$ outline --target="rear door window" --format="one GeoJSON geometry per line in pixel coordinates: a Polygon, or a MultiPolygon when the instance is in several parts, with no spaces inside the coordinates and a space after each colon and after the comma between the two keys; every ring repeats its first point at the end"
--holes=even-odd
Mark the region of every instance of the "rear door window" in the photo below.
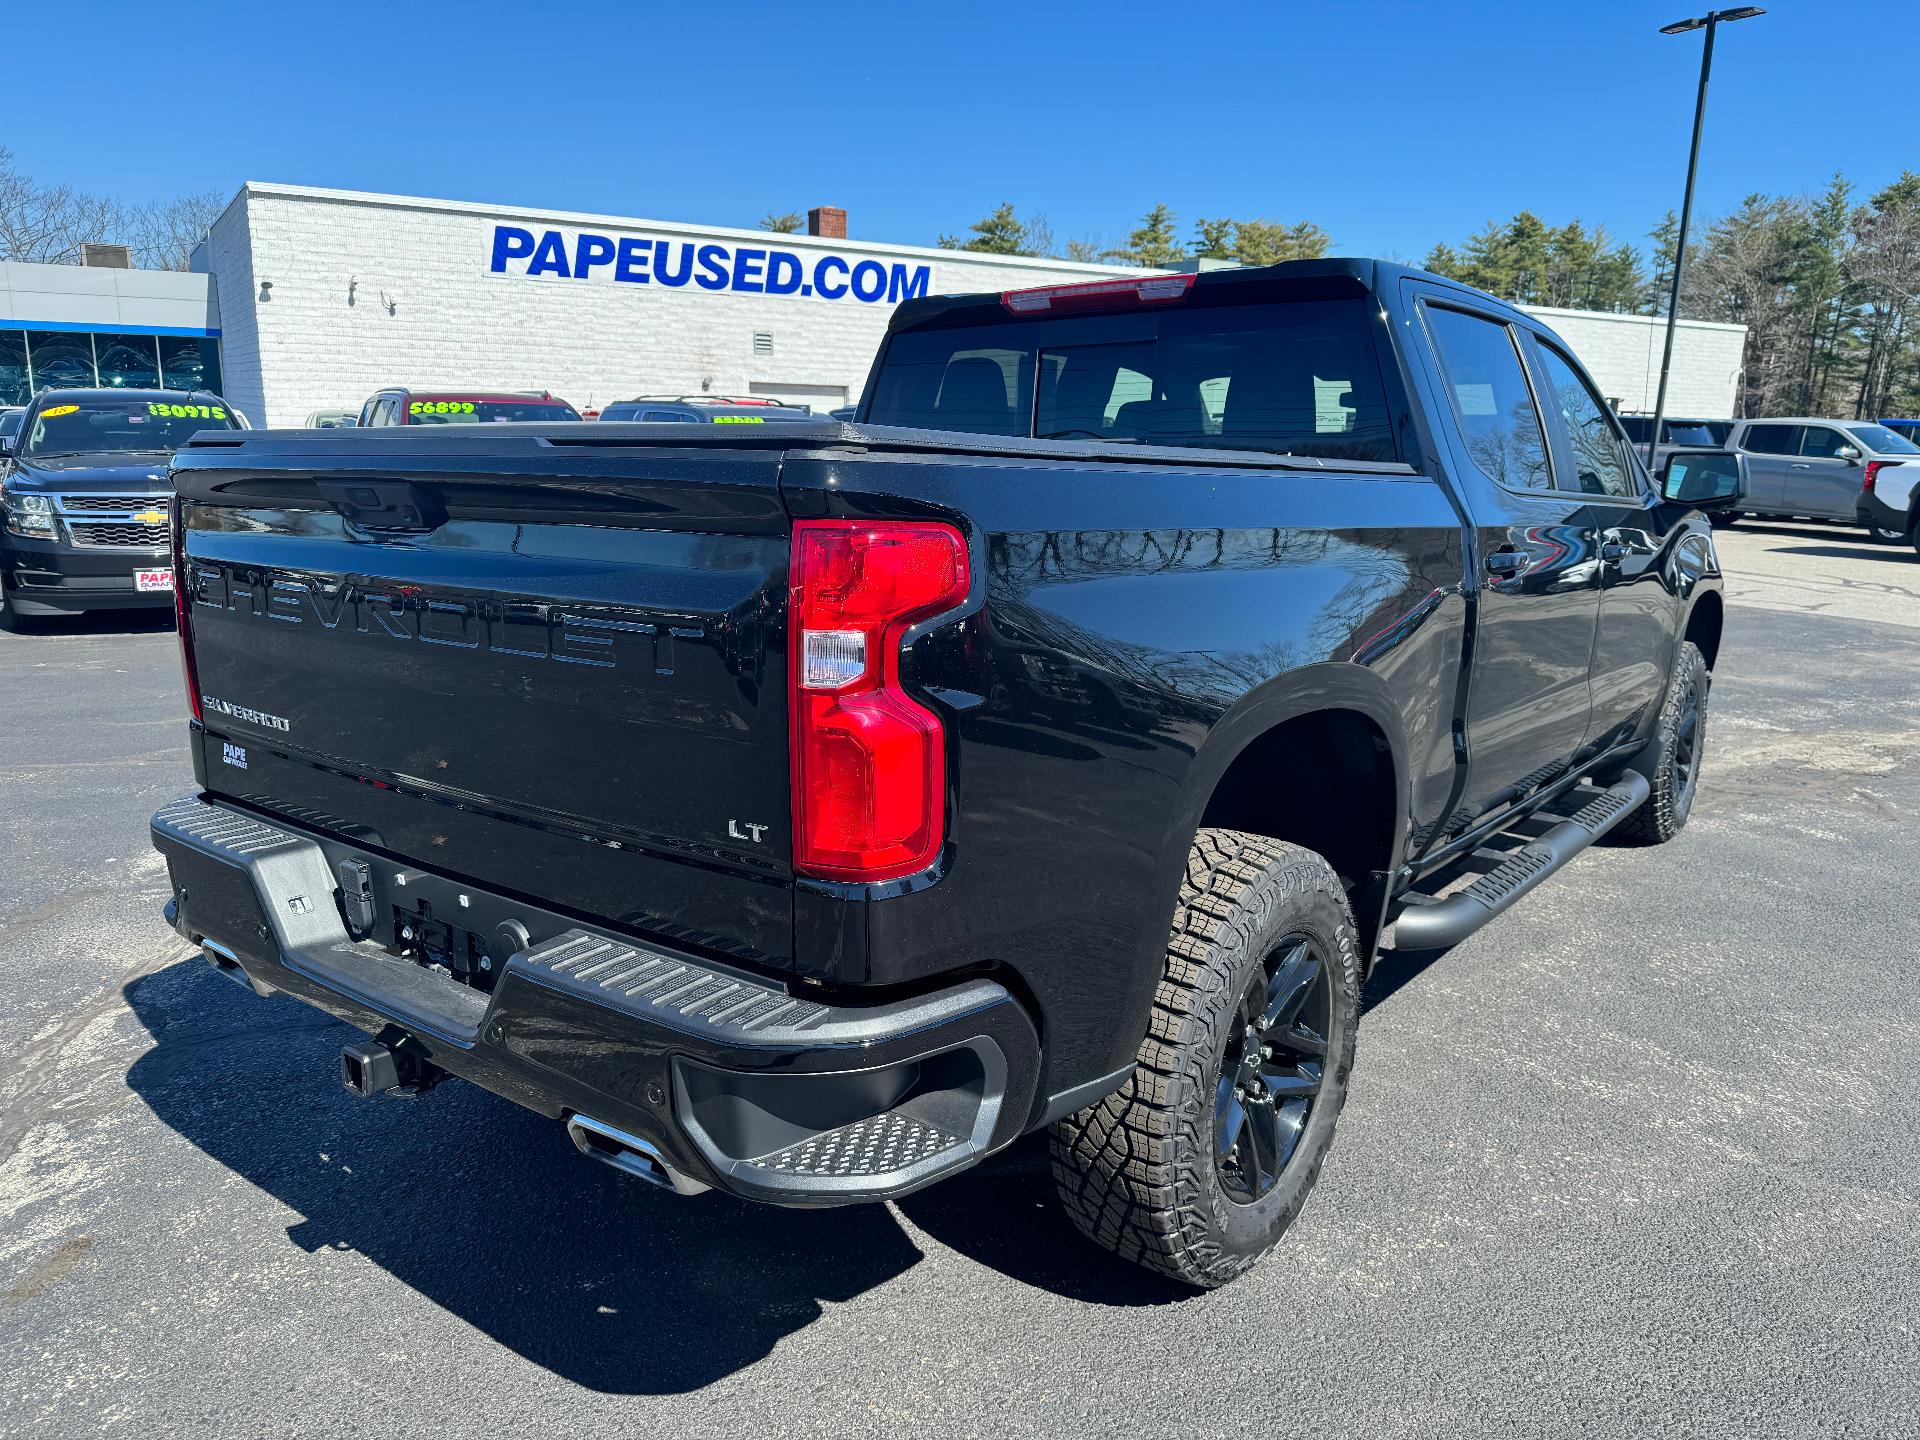
{"type": "Polygon", "coordinates": [[[1740,447],[1752,453],[1771,455],[1793,455],[1799,453],[1802,427],[1782,424],[1758,424],[1748,427],[1740,447]]]}
{"type": "Polygon", "coordinates": [[[1488,478],[1509,488],[1549,489],[1553,482],[1542,423],[1509,327],[1500,321],[1430,304],[1424,307],[1456,419],[1472,462],[1488,478]]]}
{"type": "Polygon", "coordinates": [[[1549,344],[1537,344],[1555,406],[1563,422],[1572,453],[1575,488],[1584,493],[1636,499],[1643,492],[1623,437],[1615,427],[1608,408],[1568,359],[1549,344]]]}

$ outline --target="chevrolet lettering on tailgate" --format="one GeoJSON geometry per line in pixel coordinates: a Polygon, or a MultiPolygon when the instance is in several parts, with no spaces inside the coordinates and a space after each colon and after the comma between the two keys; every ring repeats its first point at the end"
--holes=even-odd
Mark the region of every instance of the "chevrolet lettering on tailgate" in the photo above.
{"type": "Polygon", "coordinates": [[[435,597],[414,586],[361,585],[347,582],[328,585],[310,578],[241,570],[223,564],[195,561],[186,580],[193,605],[284,624],[310,624],[332,633],[345,625],[351,632],[496,654],[613,669],[625,655],[631,664],[642,658],[655,676],[670,677],[675,671],[675,641],[706,639],[703,625],[665,620],[581,615],[560,604],[525,602],[494,604],[469,598],[435,597]]]}

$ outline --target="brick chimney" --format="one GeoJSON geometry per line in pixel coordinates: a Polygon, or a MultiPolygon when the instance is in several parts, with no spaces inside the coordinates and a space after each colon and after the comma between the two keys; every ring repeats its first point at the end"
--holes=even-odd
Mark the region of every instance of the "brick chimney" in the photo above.
{"type": "Polygon", "coordinates": [[[847,217],[845,209],[832,206],[817,206],[808,211],[808,234],[822,238],[845,239],[847,234],[846,225],[847,217]]]}

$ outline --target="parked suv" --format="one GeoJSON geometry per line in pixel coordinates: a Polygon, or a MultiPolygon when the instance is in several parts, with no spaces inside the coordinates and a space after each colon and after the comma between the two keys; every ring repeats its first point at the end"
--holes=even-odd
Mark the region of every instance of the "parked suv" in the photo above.
{"type": "Polygon", "coordinates": [[[15,443],[0,452],[0,628],[17,629],[24,619],[90,610],[172,606],[173,574],[169,549],[171,489],[166,467],[171,452],[198,431],[241,428],[225,401],[210,392],[116,389],[47,389],[26,410],[15,443]]]}
{"type": "Polygon", "coordinates": [[[399,386],[378,391],[367,400],[358,418],[358,427],[433,424],[462,424],[533,421],[575,421],[581,418],[571,405],[547,392],[500,392],[480,390],[412,390],[399,386]]]}
{"type": "Polygon", "coordinates": [[[763,423],[771,421],[803,421],[815,418],[808,408],[778,405],[762,400],[704,396],[644,396],[633,400],[609,404],[600,414],[600,421],[659,423],[763,423]]]}
{"type": "Polygon", "coordinates": [[[1920,445],[1877,422],[1790,417],[1739,421],[1730,444],[1747,456],[1750,491],[1740,513],[1763,517],[1806,518],[1862,525],[1880,543],[1901,542],[1913,534],[1912,474],[1903,486],[1894,471],[1920,468],[1920,445]]]}

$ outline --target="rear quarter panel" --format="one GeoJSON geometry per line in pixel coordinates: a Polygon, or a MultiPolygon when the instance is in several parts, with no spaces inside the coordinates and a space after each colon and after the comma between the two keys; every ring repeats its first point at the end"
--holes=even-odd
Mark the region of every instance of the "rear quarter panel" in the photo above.
{"type": "Polygon", "coordinates": [[[790,456],[781,484],[795,515],[930,515],[956,522],[970,537],[976,610],[914,643],[903,671],[953,733],[949,843],[934,884],[900,885],[860,907],[844,887],[804,885],[796,900],[796,955],[837,979],[903,983],[962,968],[991,966],[1032,995],[1047,1027],[1048,1087],[1055,1092],[1129,1064],[1142,1030],[1190,837],[1215,783],[1238,750],[1278,721],[1314,708],[1359,708],[1374,716],[1394,744],[1404,807],[1418,819],[1442,808],[1453,768],[1449,725],[1464,627],[1461,530],[1446,496],[1425,477],[955,456],[828,454],[790,456]]]}

